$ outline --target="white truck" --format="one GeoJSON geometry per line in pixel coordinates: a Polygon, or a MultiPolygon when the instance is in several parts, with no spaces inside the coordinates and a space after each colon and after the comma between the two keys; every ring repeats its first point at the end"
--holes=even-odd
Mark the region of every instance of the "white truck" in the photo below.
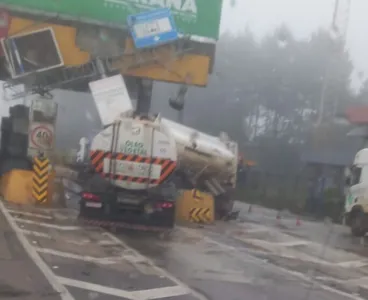
{"type": "Polygon", "coordinates": [[[94,81],[89,84],[104,129],[92,139],[90,147],[90,178],[83,176],[85,180],[80,209],[81,215],[89,218],[123,222],[131,225],[157,227],[173,227],[175,219],[175,201],[177,197],[177,189],[195,188],[212,193],[215,199],[217,217],[227,217],[232,210],[233,204],[231,193],[236,184],[238,164],[238,145],[224,134],[219,138],[205,134],[194,129],[163,118],[158,115],[140,116],[134,112],[133,105],[122,76],[118,75],[94,81]]]}
{"type": "Polygon", "coordinates": [[[232,211],[232,202],[230,190],[235,187],[238,160],[237,143],[231,141],[225,137],[219,138],[207,135],[196,130],[157,116],[133,116],[118,118],[94,137],[91,143],[89,177],[84,176],[82,199],[80,203],[81,217],[124,223],[132,227],[170,228],[174,226],[175,218],[175,202],[178,188],[196,188],[209,192],[214,195],[219,217],[227,216],[232,211]]]}
{"type": "Polygon", "coordinates": [[[347,171],[346,178],[346,196],[344,218],[344,224],[350,226],[352,234],[355,236],[364,236],[368,231],[368,147],[359,151],[355,156],[352,167],[347,171]]]}

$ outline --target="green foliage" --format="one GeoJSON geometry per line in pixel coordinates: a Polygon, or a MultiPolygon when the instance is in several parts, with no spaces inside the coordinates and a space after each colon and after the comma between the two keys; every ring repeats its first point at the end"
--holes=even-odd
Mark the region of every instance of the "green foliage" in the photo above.
{"type": "Polygon", "coordinates": [[[321,95],[325,85],[324,121],[330,119],[335,113],[356,100],[350,88],[350,78],[353,68],[348,52],[344,50],[342,42],[331,38],[329,32],[321,30],[316,32],[308,39],[301,40],[294,37],[291,31],[286,26],[282,26],[261,39],[257,39],[250,30],[246,28],[240,35],[222,34],[216,50],[215,70],[206,89],[189,89],[185,112],[186,124],[216,135],[221,131],[226,131],[233,138],[239,141],[241,147],[246,152],[250,143],[259,147],[256,158],[261,168],[268,167],[275,170],[283,170],[287,167],[290,172],[297,172],[300,168],[299,157],[316,123],[320,108],[321,95]]]}

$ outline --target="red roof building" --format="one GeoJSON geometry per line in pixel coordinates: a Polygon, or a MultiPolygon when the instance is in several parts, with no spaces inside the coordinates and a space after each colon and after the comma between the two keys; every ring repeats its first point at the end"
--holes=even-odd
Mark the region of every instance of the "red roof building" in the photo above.
{"type": "Polygon", "coordinates": [[[360,106],[356,106],[348,108],[345,112],[345,115],[347,119],[351,124],[358,125],[368,125],[368,106],[364,106],[362,105],[360,106]]]}

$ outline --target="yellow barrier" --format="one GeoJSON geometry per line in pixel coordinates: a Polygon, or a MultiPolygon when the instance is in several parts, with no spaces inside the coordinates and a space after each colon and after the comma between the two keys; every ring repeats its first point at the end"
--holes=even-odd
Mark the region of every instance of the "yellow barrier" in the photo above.
{"type": "Polygon", "coordinates": [[[47,158],[39,157],[35,157],[34,160],[33,168],[32,187],[32,195],[33,197],[36,201],[36,203],[43,204],[47,202],[48,196],[48,188],[49,174],[50,162],[47,158]]]}
{"type": "Polygon", "coordinates": [[[177,200],[176,207],[176,221],[188,221],[198,223],[210,224],[214,222],[214,200],[211,194],[201,192],[197,190],[185,190],[177,200]]]}
{"type": "MultiPolygon", "coordinates": [[[[32,193],[33,171],[23,170],[19,169],[15,169],[8,172],[1,177],[0,191],[2,196],[6,201],[11,202],[17,204],[22,204],[29,205],[35,203],[32,193]]],[[[47,200],[43,204],[52,202],[52,198],[54,191],[54,184],[55,172],[51,172],[48,177],[48,181],[47,200]]]]}
{"type": "Polygon", "coordinates": [[[33,172],[31,171],[21,170],[15,169],[9,172],[8,172],[2,176],[1,183],[1,193],[5,200],[17,204],[31,204],[34,202],[32,196],[32,178],[33,172]]]}

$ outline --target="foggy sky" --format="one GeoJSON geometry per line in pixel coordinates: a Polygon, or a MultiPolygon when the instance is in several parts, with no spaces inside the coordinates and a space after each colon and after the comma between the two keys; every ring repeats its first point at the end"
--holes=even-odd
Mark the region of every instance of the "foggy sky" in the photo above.
{"type": "MultiPolygon", "coordinates": [[[[279,25],[286,24],[293,32],[297,38],[307,38],[314,31],[321,27],[328,29],[332,23],[335,0],[235,0],[235,8],[230,7],[231,0],[224,0],[225,4],[223,9],[223,13],[221,27],[221,32],[230,31],[234,33],[241,31],[246,27],[250,28],[258,37],[262,37],[279,25]]],[[[360,81],[357,75],[360,72],[364,72],[364,77],[368,77],[368,0],[351,0],[351,7],[349,17],[349,25],[346,40],[346,46],[349,51],[354,64],[355,70],[353,86],[357,87],[360,81]]]]}

